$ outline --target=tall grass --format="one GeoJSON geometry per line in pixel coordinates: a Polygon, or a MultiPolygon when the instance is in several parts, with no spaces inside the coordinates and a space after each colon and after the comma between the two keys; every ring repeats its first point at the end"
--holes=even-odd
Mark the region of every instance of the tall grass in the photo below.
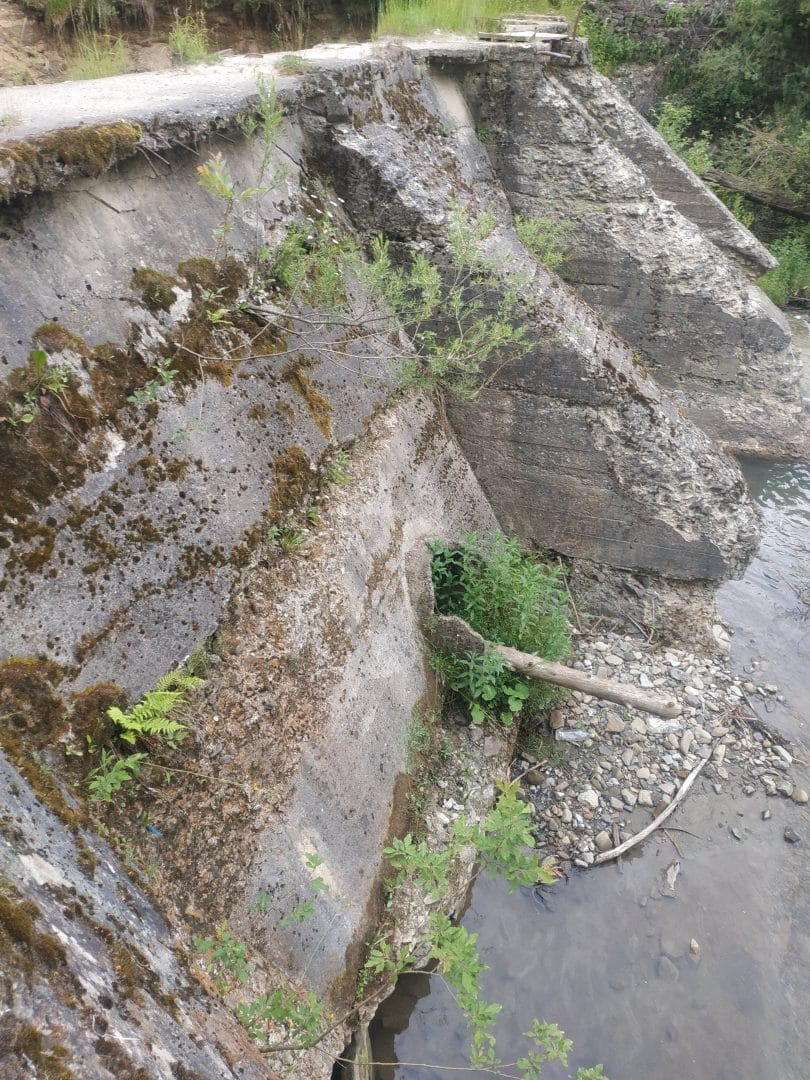
{"type": "Polygon", "coordinates": [[[92,32],[76,39],[75,45],[66,58],[66,77],[70,80],[87,80],[108,77],[125,73],[131,69],[130,59],[127,45],[123,38],[92,32]]]}
{"type": "Polygon", "coordinates": [[[218,61],[220,56],[211,48],[209,33],[204,12],[200,11],[181,16],[175,11],[174,23],[168,34],[168,45],[174,59],[181,64],[218,61]]]}
{"type": "Polygon", "coordinates": [[[378,35],[417,36],[439,29],[466,35],[474,34],[486,20],[493,19],[508,13],[535,12],[548,5],[551,14],[564,15],[573,20],[577,5],[573,3],[562,3],[553,6],[540,3],[536,0],[383,0],[379,16],[377,29],[378,35]]]}

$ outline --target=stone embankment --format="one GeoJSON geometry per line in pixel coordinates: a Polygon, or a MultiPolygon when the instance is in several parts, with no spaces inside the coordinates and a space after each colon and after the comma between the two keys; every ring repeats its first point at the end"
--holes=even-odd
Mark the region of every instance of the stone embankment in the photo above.
{"type": "MultiPolygon", "coordinates": [[[[808,803],[807,780],[793,777],[794,757],[780,736],[764,727],[748,703],[750,694],[766,699],[779,697],[778,686],[732,675],[726,656],[707,656],[645,643],[641,638],[612,633],[576,638],[575,668],[674,696],[684,707],[679,720],[664,721],[575,693],[550,714],[553,741],[549,753],[524,751],[512,771],[525,773],[525,790],[534,807],[540,849],[583,868],[593,865],[598,855],[631,838],[669,805],[690,773],[704,759],[709,759],[699,779],[703,789],[719,795],[727,791],[762,802],[764,816],[771,816],[766,802],[772,797],[785,797],[801,804],[808,803]],[[565,742],[573,736],[582,742],[565,742]]],[[[742,834],[730,825],[733,836],[742,841],[742,834]]]]}

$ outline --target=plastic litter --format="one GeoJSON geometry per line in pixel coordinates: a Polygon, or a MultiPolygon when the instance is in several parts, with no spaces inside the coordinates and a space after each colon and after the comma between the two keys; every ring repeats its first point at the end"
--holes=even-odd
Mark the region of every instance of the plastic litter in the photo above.
{"type": "Polygon", "coordinates": [[[555,731],[555,740],[564,742],[577,743],[583,742],[589,737],[588,732],[580,729],[559,729],[555,731]]]}

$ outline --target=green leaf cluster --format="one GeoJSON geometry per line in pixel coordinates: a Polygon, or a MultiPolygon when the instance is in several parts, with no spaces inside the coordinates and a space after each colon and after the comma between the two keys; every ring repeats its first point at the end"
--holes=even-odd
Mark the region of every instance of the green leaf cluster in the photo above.
{"type": "MultiPolygon", "coordinates": [[[[433,581],[438,612],[463,618],[489,643],[506,645],[553,660],[564,659],[570,646],[567,617],[568,597],[561,583],[560,568],[540,563],[523,551],[518,541],[498,532],[484,540],[471,533],[457,546],[435,539],[431,544],[433,581]]],[[[431,656],[431,664],[446,684],[467,700],[474,723],[492,720],[508,726],[527,707],[539,710],[555,699],[558,692],[546,685],[522,680],[508,669],[500,655],[494,653],[458,655],[450,653],[431,656]]]]}
{"type": "MultiPolygon", "coordinates": [[[[187,726],[176,716],[185,703],[189,692],[202,684],[204,680],[185,671],[174,671],[161,678],[154,689],[127,713],[115,705],[106,710],[108,717],[115,722],[119,740],[132,747],[139,739],[158,738],[174,749],[186,736],[187,726]]],[[[90,799],[95,802],[111,802],[124,786],[139,775],[148,755],[142,751],[125,756],[103,749],[99,765],[88,774],[86,781],[90,799]]]]}
{"type": "Polygon", "coordinates": [[[239,984],[246,984],[250,976],[246,945],[233,937],[227,920],[223,920],[216,928],[214,938],[206,938],[194,935],[194,947],[206,958],[206,970],[217,979],[221,992],[227,993],[232,986],[234,980],[239,984]]]}
{"type": "Polygon", "coordinates": [[[70,369],[65,365],[57,365],[49,366],[47,353],[42,348],[35,348],[30,352],[29,363],[31,371],[31,381],[22,394],[21,399],[10,399],[5,402],[6,414],[0,417],[0,423],[4,423],[13,428],[23,425],[27,426],[35,420],[42,401],[50,393],[60,396],[67,388],[70,377],[70,369]]]}

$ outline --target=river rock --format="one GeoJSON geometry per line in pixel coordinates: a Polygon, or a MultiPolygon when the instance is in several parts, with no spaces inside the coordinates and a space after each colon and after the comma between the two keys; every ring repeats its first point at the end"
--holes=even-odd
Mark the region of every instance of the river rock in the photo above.
{"type": "Polygon", "coordinates": [[[620,734],[624,731],[626,726],[624,721],[612,715],[608,720],[605,729],[606,733],[611,734],[620,734]]]}
{"type": "Polygon", "coordinates": [[[799,787],[794,787],[791,796],[793,801],[799,804],[806,804],[810,798],[807,791],[799,787]]]}
{"type": "Polygon", "coordinates": [[[638,805],[646,807],[653,807],[653,800],[652,793],[646,789],[640,789],[638,796],[638,805]]]}
{"type": "Polygon", "coordinates": [[[658,978],[665,982],[672,983],[676,983],[679,978],[679,972],[677,967],[668,956],[663,955],[657,960],[656,971],[658,978]]]}
{"type": "Polygon", "coordinates": [[[801,842],[801,837],[792,827],[785,827],[783,834],[785,841],[791,844],[797,844],[801,842]]]}
{"type": "Polygon", "coordinates": [[[597,833],[594,840],[596,847],[599,852],[604,852],[610,850],[612,846],[612,840],[610,835],[607,830],[602,830],[601,832],[597,833]]]}
{"type": "Polygon", "coordinates": [[[598,808],[599,804],[599,794],[592,788],[587,788],[577,796],[579,803],[594,810],[598,808]]]}
{"type": "Polygon", "coordinates": [[[557,708],[552,710],[549,716],[549,725],[552,730],[558,730],[565,727],[565,715],[562,709],[557,708]]]}

